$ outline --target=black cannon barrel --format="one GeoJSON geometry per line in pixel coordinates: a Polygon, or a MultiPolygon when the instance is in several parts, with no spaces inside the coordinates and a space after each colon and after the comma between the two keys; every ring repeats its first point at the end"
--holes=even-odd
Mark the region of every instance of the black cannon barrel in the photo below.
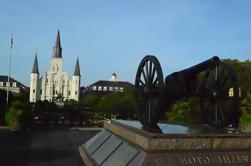
{"type": "MultiPolygon", "coordinates": [[[[166,75],[165,81],[166,85],[173,84],[175,81],[175,83],[177,87],[176,89],[184,89],[182,88],[187,81],[187,78],[190,78],[190,80],[193,80],[195,75],[199,74],[201,72],[211,68],[211,67],[215,67],[220,61],[219,57],[215,56],[203,62],[186,69],[176,72],[173,73],[167,76],[166,75]],[[179,88],[178,86],[179,84],[179,88]]],[[[171,90],[173,89],[175,88],[171,88],[171,90]]]]}
{"type": "Polygon", "coordinates": [[[197,74],[218,64],[220,61],[219,57],[215,56],[203,62],[193,66],[187,69],[185,69],[181,71],[178,72],[181,73],[185,75],[190,75],[197,74]]]}

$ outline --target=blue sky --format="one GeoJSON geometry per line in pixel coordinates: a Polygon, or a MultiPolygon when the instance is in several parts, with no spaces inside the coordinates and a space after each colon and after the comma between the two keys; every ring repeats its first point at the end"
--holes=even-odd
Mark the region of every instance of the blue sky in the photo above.
{"type": "Polygon", "coordinates": [[[82,80],[82,85],[86,86],[99,80],[108,80],[113,72],[117,73],[119,80],[134,82],[136,72],[138,65],[143,57],[148,54],[157,56],[160,61],[165,76],[175,71],[183,69],[216,55],[222,58],[233,58],[241,60],[246,60],[251,58],[251,1],[238,0],[116,0],[44,0],[40,1],[30,0],[1,0],[0,7],[0,75],[7,75],[8,71],[8,65],[9,43],[10,33],[14,33],[14,42],[12,62],[11,76],[29,86],[30,75],[36,50],[38,48],[38,60],[40,73],[44,74],[45,70],[49,69],[50,61],[52,54],[52,48],[55,42],[57,30],[59,29],[61,34],[61,42],[63,50],[64,69],[72,76],[77,57],[79,57],[82,80]]]}

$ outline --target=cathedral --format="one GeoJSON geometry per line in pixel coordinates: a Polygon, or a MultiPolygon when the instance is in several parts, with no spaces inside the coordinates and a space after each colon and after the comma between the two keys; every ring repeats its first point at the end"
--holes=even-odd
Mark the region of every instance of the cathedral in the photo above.
{"type": "Polygon", "coordinates": [[[67,73],[63,71],[63,66],[62,51],[60,37],[60,32],[58,31],[56,40],[55,45],[53,48],[53,55],[52,53],[51,63],[49,71],[46,71],[43,77],[40,77],[37,58],[37,53],[36,53],[32,70],[30,78],[30,99],[29,97],[30,102],[35,102],[39,100],[58,101],[63,101],[71,99],[78,101],[79,101],[80,91],[80,71],[79,62],[77,58],[75,69],[71,80],[67,73]]]}

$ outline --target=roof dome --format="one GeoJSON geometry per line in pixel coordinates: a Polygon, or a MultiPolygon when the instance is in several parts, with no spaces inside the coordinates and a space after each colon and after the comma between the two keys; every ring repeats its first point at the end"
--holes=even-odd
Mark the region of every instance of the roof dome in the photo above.
{"type": "Polygon", "coordinates": [[[113,73],[111,78],[110,81],[118,81],[116,73],[113,73]]]}

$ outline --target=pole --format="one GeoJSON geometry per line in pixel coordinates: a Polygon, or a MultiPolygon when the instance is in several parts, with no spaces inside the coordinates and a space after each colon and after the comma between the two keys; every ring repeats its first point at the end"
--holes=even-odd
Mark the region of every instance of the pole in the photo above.
{"type": "Polygon", "coordinates": [[[10,45],[9,60],[9,64],[8,75],[7,90],[6,102],[7,110],[8,112],[9,100],[9,93],[10,79],[11,65],[11,59],[12,53],[13,39],[13,35],[11,32],[11,41],[10,45]]]}

